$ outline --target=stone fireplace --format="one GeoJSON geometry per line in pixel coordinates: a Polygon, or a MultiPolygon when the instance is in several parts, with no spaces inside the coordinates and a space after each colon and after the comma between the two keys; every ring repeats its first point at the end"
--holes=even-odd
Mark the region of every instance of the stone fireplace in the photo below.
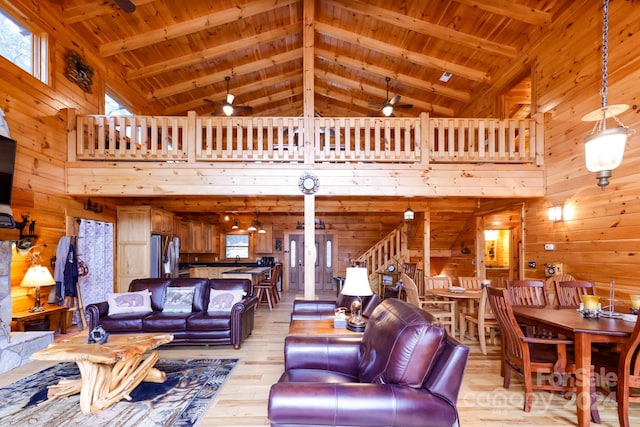
{"type": "MultiPolygon", "coordinates": [[[[0,328],[0,373],[5,372],[28,363],[30,355],[39,350],[47,347],[53,340],[53,332],[46,331],[30,332],[10,332],[10,336],[5,335],[4,330],[10,331],[10,326],[12,319],[12,305],[10,272],[11,274],[12,241],[5,237],[1,237],[0,240],[0,318],[5,326],[5,328],[0,328]]],[[[2,236],[8,231],[0,230],[2,236]]]]}
{"type": "MultiPolygon", "coordinates": [[[[0,242],[0,318],[8,330],[12,317],[11,283],[10,282],[11,258],[12,254],[11,249],[11,241],[5,240],[0,242]]],[[[0,331],[0,335],[4,336],[4,332],[0,331]]]]}

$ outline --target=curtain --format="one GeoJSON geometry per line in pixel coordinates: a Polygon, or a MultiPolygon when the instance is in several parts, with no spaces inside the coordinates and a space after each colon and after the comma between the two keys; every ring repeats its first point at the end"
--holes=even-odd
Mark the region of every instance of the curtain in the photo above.
{"type": "Polygon", "coordinates": [[[89,273],[78,280],[82,301],[84,308],[89,304],[107,300],[107,294],[113,292],[114,282],[114,268],[113,264],[114,254],[114,228],[112,223],[81,219],[78,233],[77,256],[88,265],[89,273]]]}

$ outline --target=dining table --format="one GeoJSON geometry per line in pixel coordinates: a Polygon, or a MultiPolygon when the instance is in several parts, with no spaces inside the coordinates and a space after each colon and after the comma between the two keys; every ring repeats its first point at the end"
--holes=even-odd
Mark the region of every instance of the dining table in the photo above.
{"type": "MultiPolygon", "coordinates": [[[[455,312],[458,313],[457,301],[461,302],[466,301],[468,305],[468,311],[471,313],[475,312],[476,304],[480,299],[482,295],[482,289],[468,289],[456,288],[452,290],[448,288],[435,288],[433,289],[425,289],[425,294],[431,296],[456,301],[456,305],[455,312]]],[[[455,325],[453,328],[453,334],[455,337],[455,325]]],[[[455,319],[453,323],[455,324],[455,319]]]]}
{"type": "Polygon", "coordinates": [[[591,418],[591,406],[598,402],[591,402],[590,377],[592,354],[592,343],[625,343],[629,338],[635,326],[635,322],[625,320],[620,317],[611,317],[585,318],[574,308],[513,306],[513,312],[518,321],[569,337],[574,340],[574,355],[576,367],[576,402],[578,427],[585,427],[590,426],[591,418]]]}

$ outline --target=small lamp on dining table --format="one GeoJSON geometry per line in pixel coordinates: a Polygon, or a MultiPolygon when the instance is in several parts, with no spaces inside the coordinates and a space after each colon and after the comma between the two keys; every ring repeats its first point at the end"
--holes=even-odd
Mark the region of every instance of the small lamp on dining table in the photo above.
{"type": "Polygon", "coordinates": [[[44,310],[40,302],[40,287],[45,286],[51,286],[55,285],[55,280],[47,268],[40,265],[32,265],[28,270],[20,284],[20,287],[35,288],[35,306],[29,309],[30,312],[39,312],[44,310]]]}
{"type": "Polygon", "coordinates": [[[359,332],[364,331],[366,324],[362,316],[362,302],[361,297],[373,295],[369,282],[367,269],[360,267],[350,267],[346,269],[346,276],[344,285],[341,292],[344,295],[357,297],[352,303],[350,309],[350,315],[346,325],[347,329],[352,331],[359,332]]]}

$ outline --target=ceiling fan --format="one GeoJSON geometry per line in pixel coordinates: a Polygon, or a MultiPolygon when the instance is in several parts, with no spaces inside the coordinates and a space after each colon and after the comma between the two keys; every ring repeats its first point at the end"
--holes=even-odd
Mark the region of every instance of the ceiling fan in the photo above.
{"type": "Polygon", "coordinates": [[[136,5],[130,0],[115,0],[115,2],[124,12],[129,13],[133,13],[136,9],[136,5]]]}
{"type": "Polygon", "coordinates": [[[369,106],[380,110],[384,116],[391,117],[395,108],[399,108],[408,109],[413,108],[413,104],[397,104],[401,97],[401,96],[396,94],[393,98],[389,99],[389,83],[391,79],[390,77],[385,77],[386,85],[386,100],[382,103],[376,103],[370,102],[369,106]]]}
{"type": "Polygon", "coordinates": [[[226,92],[227,92],[225,100],[221,102],[208,99],[204,100],[213,104],[220,105],[220,108],[216,110],[210,114],[215,115],[223,114],[227,116],[237,115],[241,112],[250,113],[252,112],[252,107],[248,106],[237,106],[232,105],[235,98],[229,91],[230,76],[225,76],[226,86],[226,92]]]}

